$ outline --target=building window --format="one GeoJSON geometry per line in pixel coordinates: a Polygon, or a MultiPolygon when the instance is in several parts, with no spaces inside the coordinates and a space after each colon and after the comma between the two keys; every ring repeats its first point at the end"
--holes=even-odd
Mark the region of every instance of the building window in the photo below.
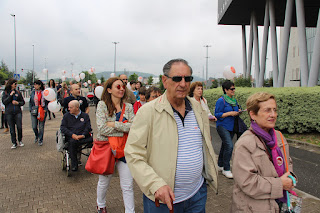
{"type": "Polygon", "coordinates": [[[297,80],[301,79],[299,78],[300,74],[299,72],[299,68],[296,68],[296,80],[297,80]]]}

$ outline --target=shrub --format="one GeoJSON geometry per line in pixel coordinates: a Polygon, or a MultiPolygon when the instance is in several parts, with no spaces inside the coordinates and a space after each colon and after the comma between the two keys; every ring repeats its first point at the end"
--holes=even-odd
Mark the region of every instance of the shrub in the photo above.
{"type": "MultiPolygon", "coordinates": [[[[319,117],[320,109],[319,111],[320,103],[320,87],[302,87],[268,88],[243,88],[237,87],[235,96],[239,104],[244,110],[246,107],[246,101],[249,96],[257,92],[268,92],[274,94],[276,98],[277,105],[279,110],[278,117],[276,125],[276,129],[282,130],[286,131],[290,133],[299,133],[310,132],[315,131],[320,132],[320,115],[319,117]]],[[[207,100],[211,112],[214,112],[216,100],[223,95],[221,87],[220,88],[212,89],[204,91],[204,96],[207,100]]],[[[245,122],[249,126],[250,121],[249,117],[247,113],[242,113],[241,117],[245,122]]]]}

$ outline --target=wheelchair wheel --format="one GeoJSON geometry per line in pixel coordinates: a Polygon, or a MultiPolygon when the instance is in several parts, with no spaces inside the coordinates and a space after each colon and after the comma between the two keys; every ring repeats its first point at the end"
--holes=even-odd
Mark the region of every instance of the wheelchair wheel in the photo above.
{"type": "Polygon", "coordinates": [[[66,170],[66,165],[65,152],[61,152],[61,160],[62,170],[66,170]]]}
{"type": "Polygon", "coordinates": [[[71,167],[69,154],[66,150],[65,152],[66,166],[66,172],[68,178],[71,174],[71,167]]]}

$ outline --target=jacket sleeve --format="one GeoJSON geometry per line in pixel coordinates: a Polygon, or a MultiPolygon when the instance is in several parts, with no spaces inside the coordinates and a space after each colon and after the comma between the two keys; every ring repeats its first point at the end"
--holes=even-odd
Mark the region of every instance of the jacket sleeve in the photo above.
{"type": "Polygon", "coordinates": [[[85,128],[83,134],[83,135],[88,136],[92,129],[91,128],[91,123],[90,118],[88,114],[86,114],[85,119],[85,128]]]}
{"type": "Polygon", "coordinates": [[[18,96],[19,98],[18,103],[19,101],[19,106],[24,106],[25,105],[25,101],[21,93],[21,92],[18,91],[18,96]]]}
{"type": "Polygon", "coordinates": [[[215,110],[215,117],[218,119],[222,120],[225,119],[220,117],[223,115],[224,111],[224,102],[222,98],[219,98],[216,103],[215,110]]]}
{"type": "Polygon", "coordinates": [[[152,140],[149,135],[149,133],[152,123],[152,114],[147,110],[151,110],[150,107],[141,107],[138,111],[131,127],[125,148],[125,155],[128,166],[133,177],[137,183],[144,194],[153,194],[161,187],[168,184],[160,177],[158,175],[153,168],[149,165],[147,160],[148,156],[147,150],[149,145],[147,140],[152,140]]]}
{"type": "Polygon", "coordinates": [[[104,136],[108,136],[113,133],[118,132],[120,132],[115,129],[116,128],[110,127],[107,125],[108,112],[106,104],[103,101],[99,101],[98,106],[97,104],[96,117],[97,128],[100,134],[104,136]]]}
{"type": "Polygon", "coordinates": [[[242,144],[239,144],[239,140],[234,152],[233,163],[232,169],[233,167],[234,180],[245,194],[254,199],[275,199],[283,197],[283,189],[282,182],[280,178],[262,176],[259,172],[252,158],[252,154],[246,146],[242,144]]]}
{"type": "Polygon", "coordinates": [[[34,100],[32,99],[34,99],[33,92],[34,94],[33,90],[30,95],[29,104],[29,109],[30,113],[33,105],[34,100]]]}
{"type": "Polygon", "coordinates": [[[6,93],[8,92],[4,91],[2,99],[3,104],[6,106],[12,102],[13,98],[10,94],[11,93],[6,93]]]}
{"type": "Polygon", "coordinates": [[[65,114],[63,117],[61,124],[61,127],[60,128],[62,133],[63,133],[68,137],[72,137],[73,132],[71,132],[68,128],[68,119],[67,121],[68,114],[65,114]]]}
{"type": "Polygon", "coordinates": [[[129,132],[130,129],[133,121],[134,115],[133,108],[131,104],[127,103],[126,104],[125,111],[124,115],[125,113],[124,117],[126,117],[128,122],[126,123],[121,122],[117,121],[115,121],[115,125],[114,129],[120,132],[129,132]]]}

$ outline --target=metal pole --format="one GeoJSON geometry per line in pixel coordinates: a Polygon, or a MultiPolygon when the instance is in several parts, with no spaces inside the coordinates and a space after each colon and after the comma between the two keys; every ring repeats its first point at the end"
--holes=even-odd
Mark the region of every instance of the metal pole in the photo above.
{"type": "Polygon", "coordinates": [[[255,61],[255,87],[258,87],[259,83],[260,66],[259,51],[259,41],[257,21],[255,11],[253,11],[253,25],[254,43],[255,61]]]}
{"type": "Polygon", "coordinates": [[[277,41],[276,24],[275,9],[274,4],[274,0],[268,0],[269,2],[270,20],[271,39],[272,51],[272,55],[273,73],[273,87],[278,87],[278,69],[279,71],[278,64],[278,54],[277,41]]]}
{"type": "Polygon", "coordinates": [[[207,89],[207,85],[208,81],[207,83],[208,79],[208,57],[209,59],[208,54],[208,48],[212,46],[209,45],[204,45],[206,46],[203,46],[207,48],[206,57],[206,87],[207,89]]]}
{"type": "Polygon", "coordinates": [[[32,45],[33,49],[33,63],[32,76],[32,80],[33,82],[31,83],[34,83],[34,76],[35,78],[34,73],[34,45],[32,45]]]}
{"type": "Polygon", "coordinates": [[[264,83],[264,79],[266,67],[266,62],[267,56],[266,58],[267,52],[268,37],[269,31],[269,6],[268,2],[266,2],[265,9],[264,26],[263,40],[262,44],[261,61],[261,69],[259,75],[259,83],[257,87],[263,87],[264,83]]]}
{"type": "Polygon", "coordinates": [[[298,31],[299,43],[299,52],[300,58],[301,82],[301,86],[307,86],[308,82],[308,77],[309,73],[308,67],[307,48],[306,34],[305,15],[304,8],[304,4],[303,0],[296,0],[296,4],[297,22],[298,31]]]}
{"type": "Polygon", "coordinates": [[[116,45],[120,42],[113,42],[111,43],[115,44],[115,48],[114,61],[114,71],[116,77],[116,45]]]}
{"type": "Polygon", "coordinates": [[[249,39],[248,54],[248,58],[247,71],[246,78],[250,78],[251,76],[252,59],[253,45],[253,19],[251,14],[250,25],[249,39]]]}
{"type": "Polygon", "coordinates": [[[293,10],[293,6],[294,4],[293,0],[287,0],[286,11],[285,16],[284,31],[282,36],[281,43],[280,63],[280,67],[278,79],[278,83],[279,87],[284,87],[285,76],[287,61],[288,51],[290,34],[291,24],[293,10]]]}
{"type": "Polygon", "coordinates": [[[317,31],[315,36],[315,40],[314,42],[312,58],[310,72],[309,76],[308,87],[312,87],[317,85],[319,75],[320,59],[320,9],[319,12],[317,26],[317,31]]]}
{"type": "Polygon", "coordinates": [[[15,42],[14,40],[15,55],[15,74],[17,74],[16,65],[16,27],[15,18],[15,14],[10,14],[14,19],[14,38],[15,42]]]}
{"type": "Polygon", "coordinates": [[[247,75],[246,77],[247,68],[247,58],[246,43],[246,31],[245,27],[247,26],[243,25],[242,26],[242,46],[243,58],[242,56],[243,60],[243,74],[246,79],[247,75]]]}

